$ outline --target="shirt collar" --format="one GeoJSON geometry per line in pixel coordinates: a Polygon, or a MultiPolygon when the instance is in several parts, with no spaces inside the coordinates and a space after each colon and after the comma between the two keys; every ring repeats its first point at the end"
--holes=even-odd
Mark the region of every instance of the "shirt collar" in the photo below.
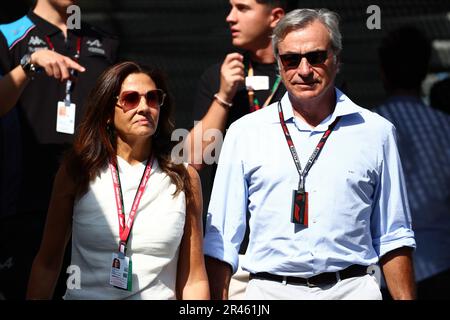
{"type": "MultiPolygon", "coordinates": [[[[46,20],[40,16],[35,14],[31,8],[28,13],[27,15],[30,19],[37,27],[38,30],[44,34],[50,36],[60,32],[63,32],[59,28],[46,20]]],[[[67,30],[69,31],[67,32],[71,31],[73,30],[67,30]]]]}
{"type": "MultiPolygon", "coordinates": [[[[335,88],[336,96],[336,105],[332,114],[325,118],[319,125],[314,128],[314,131],[326,131],[329,125],[339,116],[346,116],[351,114],[358,113],[361,111],[360,107],[358,106],[352,101],[342,92],[339,89],[335,88]]],[[[283,97],[282,96],[281,102],[283,110],[283,114],[286,122],[293,121],[294,119],[294,114],[293,110],[292,105],[289,99],[288,93],[287,91],[283,97]]],[[[278,116],[276,122],[280,123],[278,116]]],[[[300,122],[302,120],[296,119],[300,122]]]]}

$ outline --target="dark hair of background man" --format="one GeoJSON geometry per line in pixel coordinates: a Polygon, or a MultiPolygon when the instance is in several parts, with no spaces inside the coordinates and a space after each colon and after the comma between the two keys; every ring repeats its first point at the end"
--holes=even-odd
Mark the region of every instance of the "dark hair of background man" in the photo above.
{"type": "Polygon", "coordinates": [[[263,4],[267,4],[273,7],[279,7],[283,8],[286,12],[290,11],[298,7],[297,0],[256,0],[257,3],[263,4]]]}
{"type": "Polygon", "coordinates": [[[381,44],[379,51],[380,63],[387,81],[387,88],[388,92],[393,90],[402,89],[416,90],[420,93],[420,87],[428,72],[428,67],[431,55],[431,47],[430,42],[421,31],[413,26],[403,26],[391,32],[388,37],[384,38],[381,44]]]}

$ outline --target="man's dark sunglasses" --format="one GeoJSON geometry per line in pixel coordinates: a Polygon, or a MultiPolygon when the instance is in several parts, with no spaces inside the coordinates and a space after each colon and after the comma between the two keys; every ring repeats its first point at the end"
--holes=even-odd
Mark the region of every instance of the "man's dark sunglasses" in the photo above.
{"type": "Polygon", "coordinates": [[[159,107],[163,105],[164,99],[166,95],[162,89],[158,89],[148,91],[144,94],[140,94],[139,92],[135,91],[128,91],[124,92],[119,96],[117,97],[118,101],[118,104],[125,112],[135,108],[139,105],[142,96],[144,96],[146,100],[147,105],[150,107],[159,107]]]}
{"type": "Polygon", "coordinates": [[[285,69],[290,69],[297,68],[301,62],[302,58],[306,58],[309,64],[313,66],[315,65],[322,64],[327,60],[328,56],[328,50],[321,50],[319,51],[308,52],[304,54],[292,53],[279,55],[282,64],[285,69]]]}

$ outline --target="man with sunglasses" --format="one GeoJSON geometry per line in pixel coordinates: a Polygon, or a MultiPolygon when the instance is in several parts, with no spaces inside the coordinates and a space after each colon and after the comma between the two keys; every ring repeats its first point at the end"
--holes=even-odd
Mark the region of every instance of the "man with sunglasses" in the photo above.
{"type": "Polygon", "coordinates": [[[274,31],[273,46],[280,68],[280,74],[287,91],[281,100],[258,112],[247,115],[230,126],[222,148],[207,217],[204,250],[210,277],[214,283],[212,297],[226,298],[229,278],[238,268],[238,253],[246,225],[246,210],[250,212],[250,238],[247,252],[241,262],[242,268],[251,273],[246,292],[246,299],[381,299],[381,293],[375,277],[369,274],[368,267],[380,263],[392,296],[397,299],[411,299],[415,297],[411,258],[411,252],[415,245],[401,167],[396,145],[394,127],[381,117],[356,105],[334,85],[339,66],[339,57],[342,46],[337,14],[326,9],[299,9],[291,12],[281,19],[274,31]]]}
{"type": "MultiPolygon", "coordinates": [[[[230,124],[248,113],[262,109],[273,101],[277,101],[285,94],[285,89],[280,79],[272,48],[270,36],[276,24],[285,13],[296,7],[298,0],[230,0],[230,10],[226,20],[230,28],[233,46],[238,50],[228,54],[221,64],[216,64],[207,69],[202,76],[199,83],[193,113],[194,122],[200,120],[191,131],[189,138],[191,149],[189,161],[197,170],[201,170],[200,175],[202,180],[204,208],[208,207],[216,166],[205,160],[204,153],[215,149],[215,155],[219,154],[222,140],[211,140],[204,138],[214,131],[223,135],[230,124]]],[[[232,298],[238,299],[248,279],[248,274],[240,271],[232,288],[232,298]]],[[[246,244],[246,239],[241,249],[241,253],[245,252],[246,244]]]]}
{"type": "Polygon", "coordinates": [[[72,5],[77,4],[76,0],[37,0],[33,9],[19,19],[10,23],[0,25],[0,212],[2,231],[4,227],[7,232],[0,246],[0,263],[12,259],[12,268],[0,270],[0,292],[3,286],[7,300],[24,298],[27,279],[33,258],[38,248],[48,206],[53,180],[63,153],[72,142],[74,132],[84,113],[84,101],[99,75],[116,60],[118,42],[116,38],[94,27],[84,23],[73,28],[68,24],[70,15],[67,10],[72,5]],[[17,240],[19,235],[27,235],[26,240],[17,240]]]}

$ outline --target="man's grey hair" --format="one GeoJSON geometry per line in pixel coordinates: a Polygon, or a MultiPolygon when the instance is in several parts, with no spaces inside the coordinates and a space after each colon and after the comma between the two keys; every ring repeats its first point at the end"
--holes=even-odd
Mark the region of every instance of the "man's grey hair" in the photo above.
{"type": "Polygon", "coordinates": [[[339,27],[339,18],[338,14],[327,9],[296,9],[285,15],[278,23],[273,32],[272,42],[275,55],[277,59],[279,54],[278,49],[278,45],[290,31],[304,28],[309,24],[317,20],[322,23],[328,29],[330,36],[332,49],[335,56],[338,56],[342,49],[342,36],[339,27]]]}

